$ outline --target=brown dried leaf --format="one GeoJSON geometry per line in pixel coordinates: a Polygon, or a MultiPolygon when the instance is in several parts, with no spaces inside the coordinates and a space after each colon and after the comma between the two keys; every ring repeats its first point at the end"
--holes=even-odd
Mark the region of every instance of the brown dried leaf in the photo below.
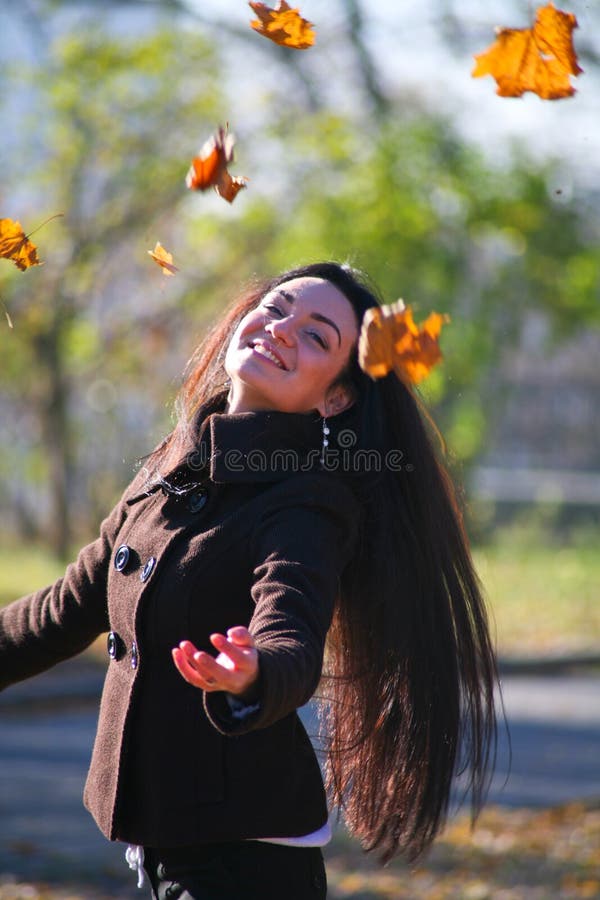
{"type": "Polygon", "coordinates": [[[197,156],[193,158],[186,178],[186,184],[189,189],[205,191],[211,187],[215,188],[216,192],[230,203],[234,200],[239,190],[245,187],[248,179],[244,176],[231,176],[227,168],[234,158],[233,149],[235,142],[234,134],[227,134],[227,128],[221,127],[204,143],[197,156]]]}
{"type": "Polygon", "coordinates": [[[491,74],[497,82],[497,95],[508,97],[518,97],[529,91],[546,100],[554,100],[572,96],[575,92],[569,77],[579,75],[583,70],[579,67],[572,40],[572,33],[578,24],[575,16],[555,8],[551,2],[544,7],[538,8],[534,25],[527,29],[498,29],[496,41],[484,52],[475,56],[476,64],[472,72],[472,77],[480,77],[491,74]]]}
{"type": "Polygon", "coordinates": [[[172,276],[179,270],[173,263],[173,255],[169,252],[158,242],[157,242],[153,251],[149,249],[147,252],[163,270],[163,274],[167,276],[172,276]]]}
{"type": "Polygon", "coordinates": [[[439,345],[439,337],[443,324],[449,321],[449,315],[432,312],[419,328],[414,322],[411,308],[405,306],[403,300],[394,303],[368,309],[364,316],[359,341],[359,362],[364,371],[373,378],[383,377],[393,370],[402,380],[417,384],[423,380],[442,357],[439,345]]]}
{"type": "Polygon", "coordinates": [[[1,218],[0,223],[0,257],[12,260],[21,271],[25,271],[29,267],[42,264],[37,255],[37,247],[32,243],[24,232],[19,222],[8,218],[1,218]]]}
{"type": "Polygon", "coordinates": [[[298,8],[291,8],[285,0],[280,0],[276,8],[272,9],[262,2],[249,2],[250,6],[259,18],[250,22],[251,27],[259,33],[280,45],[296,49],[307,49],[314,44],[315,36],[311,23],[301,16],[298,8]]]}

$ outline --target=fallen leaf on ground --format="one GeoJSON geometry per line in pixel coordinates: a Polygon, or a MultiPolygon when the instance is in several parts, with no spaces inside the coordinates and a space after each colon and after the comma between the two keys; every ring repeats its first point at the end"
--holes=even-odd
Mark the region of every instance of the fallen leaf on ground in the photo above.
{"type": "Polygon", "coordinates": [[[23,271],[32,266],[42,264],[37,255],[37,247],[32,243],[24,232],[19,222],[8,218],[0,218],[0,257],[13,261],[18,268],[23,271]]]}
{"type": "Polygon", "coordinates": [[[442,356],[439,346],[439,337],[443,324],[449,321],[449,316],[432,312],[420,327],[415,324],[411,308],[404,305],[403,301],[399,299],[396,303],[370,308],[364,315],[359,341],[359,362],[364,371],[373,378],[383,377],[393,370],[403,380],[416,384],[425,378],[442,356]]]}
{"type": "Polygon", "coordinates": [[[291,8],[285,0],[281,0],[274,9],[261,2],[248,2],[258,18],[250,22],[251,27],[259,33],[280,45],[296,49],[307,49],[314,44],[315,34],[312,28],[312,24],[301,16],[298,8],[291,8]]]}
{"type": "Polygon", "coordinates": [[[325,850],[330,896],[335,900],[348,897],[367,897],[379,900],[466,900],[470,898],[516,900],[527,898],[598,897],[600,884],[600,809],[596,802],[570,804],[545,810],[517,808],[486,807],[473,830],[468,812],[462,812],[451,819],[428,855],[413,866],[398,858],[383,869],[352,840],[338,830],[325,850]]]}
{"type": "Polygon", "coordinates": [[[186,184],[189,189],[205,191],[213,186],[217,193],[230,203],[234,200],[239,190],[245,187],[248,179],[244,176],[231,176],[226,167],[234,160],[233,148],[235,143],[233,134],[227,134],[227,128],[221,127],[204,143],[197,156],[193,158],[186,179],[186,184]]]}
{"type": "Polygon", "coordinates": [[[476,64],[472,72],[472,77],[480,77],[491,74],[498,84],[496,94],[506,97],[520,97],[527,91],[535,93],[543,100],[562,99],[573,95],[575,91],[569,77],[578,75],[583,71],[579,66],[572,39],[572,32],[578,26],[575,15],[556,9],[551,2],[544,7],[537,8],[535,24],[531,28],[521,29],[498,28],[496,42],[482,53],[475,56],[476,64]]]}
{"type": "Polygon", "coordinates": [[[169,252],[158,242],[157,242],[153,251],[149,249],[147,252],[163,270],[163,274],[167,276],[172,276],[179,270],[173,263],[173,255],[169,252]]]}

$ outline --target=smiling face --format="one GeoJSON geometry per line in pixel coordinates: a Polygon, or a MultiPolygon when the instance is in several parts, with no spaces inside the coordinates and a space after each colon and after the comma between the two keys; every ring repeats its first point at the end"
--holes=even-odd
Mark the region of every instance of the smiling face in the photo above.
{"type": "Polygon", "coordinates": [[[260,304],[243,318],[233,335],[226,354],[225,368],[231,380],[228,409],[231,413],[255,410],[273,410],[304,413],[317,409],[321,415],[333,415],[352,403],[350,392],[341,385],[331,386],[347,364],[358,337],[358,327],[354,310],[345,295],[328,281],[318,278],[304,277],[288,281],[274,288],[262,298],[260,304]]]}

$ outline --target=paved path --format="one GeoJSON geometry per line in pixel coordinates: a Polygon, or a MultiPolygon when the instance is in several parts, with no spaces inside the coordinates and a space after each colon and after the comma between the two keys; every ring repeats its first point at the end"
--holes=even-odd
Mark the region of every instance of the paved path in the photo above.
{"type": "MultiPolygon", "coordinates": [[[[78,662],[64,664],[52,672],[0,694],[0,880],[9,874],[26,879],[65,879],[66,872],[72,881],[101,883],[109,896],[124,899],[148,896],[143,892],[136,893],[134,877],[123,862],[123,847],[106,842],[81,804],[81,795],[95,728],[99,677],[97,669],[78,662]]],[[[489,802],[512,806],[547,806],[578,799],[600,801],[600,677],[565,676],[544,678],[505,677],[504,696],[512,744],[512,766],[508,775],[508,742],[501,728],[497,773],[492,784],[489,802]]]]}
{"type": "Polygon", "coordinates": [[[580,799],[600,802],[600,677],[507,677],[503,682],[503,693],[512,750],[512,761],[505,729],[500,729],[497,772],[492,783],[489,800],[502,805],[544,807],[580,799]]]}

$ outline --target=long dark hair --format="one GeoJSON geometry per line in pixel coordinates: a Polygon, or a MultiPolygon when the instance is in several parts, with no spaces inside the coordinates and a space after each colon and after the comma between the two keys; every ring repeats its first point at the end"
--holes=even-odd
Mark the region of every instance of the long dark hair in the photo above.
{"type": "MultiPolygon", "coordinates": [[[[385,468],[369,477],[352,479],[363,509],[358,550],[341,578],[341,587],[328,637],[320,700],[326,729],[326,779],[330,799],[341,810],[349,830],[359,837],[365,849],[376,851],[385,862],[399,851],[413,860],[428,847],[446,819],[454,776],[465,772],[474,815],[483,803],[495,751],[496,727],[494,696],[497,674],[480,583],[475,572],[455,489],[431,434],[432,422],[414,390],[392,374],[375,382],[361,371],[355,351],[340,378],[349,384],[354,395],[353,422],[382,453],[401,449],[406,466],[385,468]]],[[[162,468],[179,458],[190,440],[189,428],[197,407],[223,389],[227,379],[223,364],[228,340],[242,317],[276,286],[297,277],[323,278],[335,285],[350,301],[359,324],[366,309],[380,302],[364,276],[344,265],[326,261],[290,270],[269,281],[249,286],[207,336],[190,361],[178,399],[178,425],[150,460],[162,468]]]]}

